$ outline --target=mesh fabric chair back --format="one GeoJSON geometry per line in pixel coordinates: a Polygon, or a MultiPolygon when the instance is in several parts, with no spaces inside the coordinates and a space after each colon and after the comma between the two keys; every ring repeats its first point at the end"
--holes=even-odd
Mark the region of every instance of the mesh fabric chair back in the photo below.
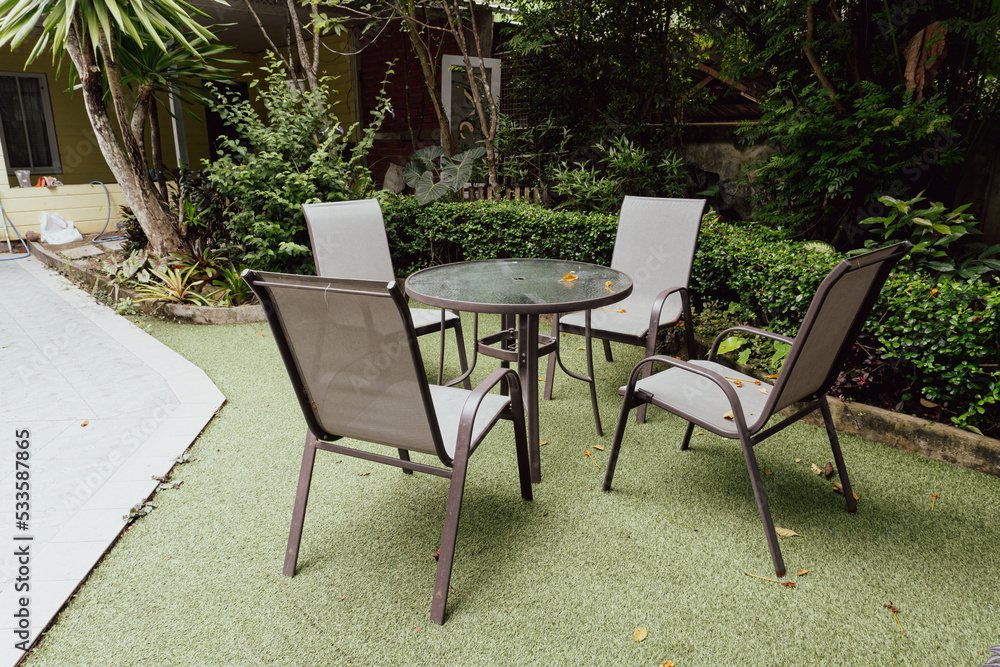
{"type": "Polygon", "coordinates": [[[784,370],[775,385],[773,411],[778,411],[796,402],[824,394],[833,383],[850,348],[864,324],[892,267],[909,248],[908,244],[896,244],[840,263],[821,283],[812,301],[786,360],[784,370]]]}
{"type": "MultiPolygon", "coordinates": [[[[633,281],[633,292],[625,302],[644,303],[643,311],[647,312],[657,295],[667,287],[686,286],[689,281],[705,199],[678,199],[626,196],[621,207],[611,266],[629,275],[633,281]]],[[[681,313],[681,297],[675,294],[670,296],[661,314],[660,323],[665,324],[676,320],[681,313]]]]}
{"type": "Polygon", "coordinates": [[[306,204],[302,206],[309,230],[317,275],[328,277],[389,281],[395,277],[381,207],[376,199],[359,200],[306,204]]]}
{"type": "Polygon", "coordinates": [[[426,378],[407,309],[396,284],[373,281],[335,279],[256,272],[254,288],[261,300],[310,429],[322,440],[346,437],[437,455],[450,464],[443,448],[426,378]]]}

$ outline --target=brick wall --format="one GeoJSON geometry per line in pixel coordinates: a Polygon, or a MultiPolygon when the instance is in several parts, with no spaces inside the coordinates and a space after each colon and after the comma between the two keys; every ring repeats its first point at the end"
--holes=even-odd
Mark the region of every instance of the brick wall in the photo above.
{"type": "MultiPolygon", "coordinates": [[[[424,84],[422,72],[406,35],[399,31],[399,22],[393,22],[379,37],[377,41],[358,55],[358,71],[362,124],[369,121],[388,68],[387,62],[395,61],[385,90],[391,101],[394,114],[385,118],[369,156],[369,165],[377,187],[381,187],[385,172],[392,163],[406,164],[415,148],[410,138],[410,127],[417,138],[416,148],[440,144],[440,135],[432,104],[424,84]]],[[[440,53],[455,54],[460,52],[449,35],[448,44],[440,53]]],[[[440,74],[436,85],[440,89],[440,74]]]]}

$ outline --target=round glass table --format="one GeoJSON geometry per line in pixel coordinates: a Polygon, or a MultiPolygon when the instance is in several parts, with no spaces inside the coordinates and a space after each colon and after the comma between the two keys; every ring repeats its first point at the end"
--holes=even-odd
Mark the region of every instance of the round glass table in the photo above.
{"type": "MultiPolygon", "coordinates": [[[[538,358],[555,350],[558,341],[553,337],[539,335],[539,315],[587,310],[612,304],[625,298],[632,292],[632,281],[625,273],[606,267],[578,261],[530,259],[496,259],[454,263],[433,267],[416,272],[406,279],[405,292],[415,300],[432,306],[469,312],[501,314],[503,331],[477,340],[476,351],[509,362],[516,362],[525,403],[532,481],[540,482],[538,396],[538,358]]],[[[475,353],[468,372],[475,368],[475,353]]],[[[455,383],[468,376],[464,374],[455,383]]]]}

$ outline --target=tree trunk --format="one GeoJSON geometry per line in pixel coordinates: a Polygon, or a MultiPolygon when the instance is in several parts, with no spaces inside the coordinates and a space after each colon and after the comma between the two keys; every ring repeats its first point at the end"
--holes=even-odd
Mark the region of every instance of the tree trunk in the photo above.
{"type": "Polygon", "coordinates": [[[837,98],[836,90],[833,84],[826,75],[818,58],[812,46],[816,36],[814,4],[809,4],[806,11],[807,29],[807,37],[803,49],[807,59],[823,88],[827,90],[834,102],[835,107],[839,115],[846,115],[847,110],[843,103],[837,98]]]}
{"type": "Polygon", "coordinates": [[[158,118],[158,110],[156,97],[151,95],[148,99],[148,115],[150,127],[150,139],[152,168],[155,175],[161,201],[169,205],[169,195],[163,166],[162,147],[162,141],[158,118]]]}
{"type": "MultiPolygon", "coordinates": [[[[292,0],[286,0],[287,8],[291,24],[294,40],[298,53],[301,68],[305,74],[309,91],[315,93],[318,89],[318,62],[311,62],[302,34],[301,25],[297,14],[296,3],[292,0]]],[[[314,35],[314,40],[318,40],[318,37],[314,35]]],[[[290,51],[292,47],[290,43],[288,47],[290,51]]]]}
{"type": "MultiPolygon", "coordinates": [[[[88,116],[104,157],[148,239],[151,253],[162,256],[181,248],[183,243],[176,226],[176,220],[158,199],[153,191],[141,157],[138,166],[129,161],[138,151],[129,151],[128,157],[114,131],[104,100],[104,87],[100,69],[95,60],[91,46],[81,34],[78,20],[74,20],[72,27],[67,34],[66,47],[79,75],[88,116]]],[[[127,122],[124,126],[123,135],[130,139],[133,147],[138,148],[127,122]]],[[[120,73],[115,65],[119,95],[121,91],[120,73]]]]}
{"type": "Polygon", "coordinates": [[[437,73],[436,60],[430,56],[429,50],[419,36],[419,25],[416,19],[416,6],[414,0],[409,0],[404,7],[397,8],[403,16],[403,20],[414,52],[420,64],[425,86],[428,92],[438,121],[441,138],[441,146],[446,149],[445,155],[451,157],[454,152],[454,141],[451,133],[449,120],[444,109],[440,91],[437,73]]]}

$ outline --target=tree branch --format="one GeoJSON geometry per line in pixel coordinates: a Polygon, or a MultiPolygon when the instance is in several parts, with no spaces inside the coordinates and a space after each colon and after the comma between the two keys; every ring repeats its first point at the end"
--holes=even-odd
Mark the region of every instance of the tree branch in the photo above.
{"type": "Polygon", "coordinates": [[[802,47],[807,59],[823,88],[829,91],[830,95],[833,100],[835,107],[840,115],[846,115],[847,109],[837,97],[837,93],[835,88],[832,83],[826,75],[818,58],[811,45],[815,40],[816,33],[815,26],[815,22],[814,5],[809,4],[806,11],[807,31],[807,37],[805,42],[802,47]]]}

